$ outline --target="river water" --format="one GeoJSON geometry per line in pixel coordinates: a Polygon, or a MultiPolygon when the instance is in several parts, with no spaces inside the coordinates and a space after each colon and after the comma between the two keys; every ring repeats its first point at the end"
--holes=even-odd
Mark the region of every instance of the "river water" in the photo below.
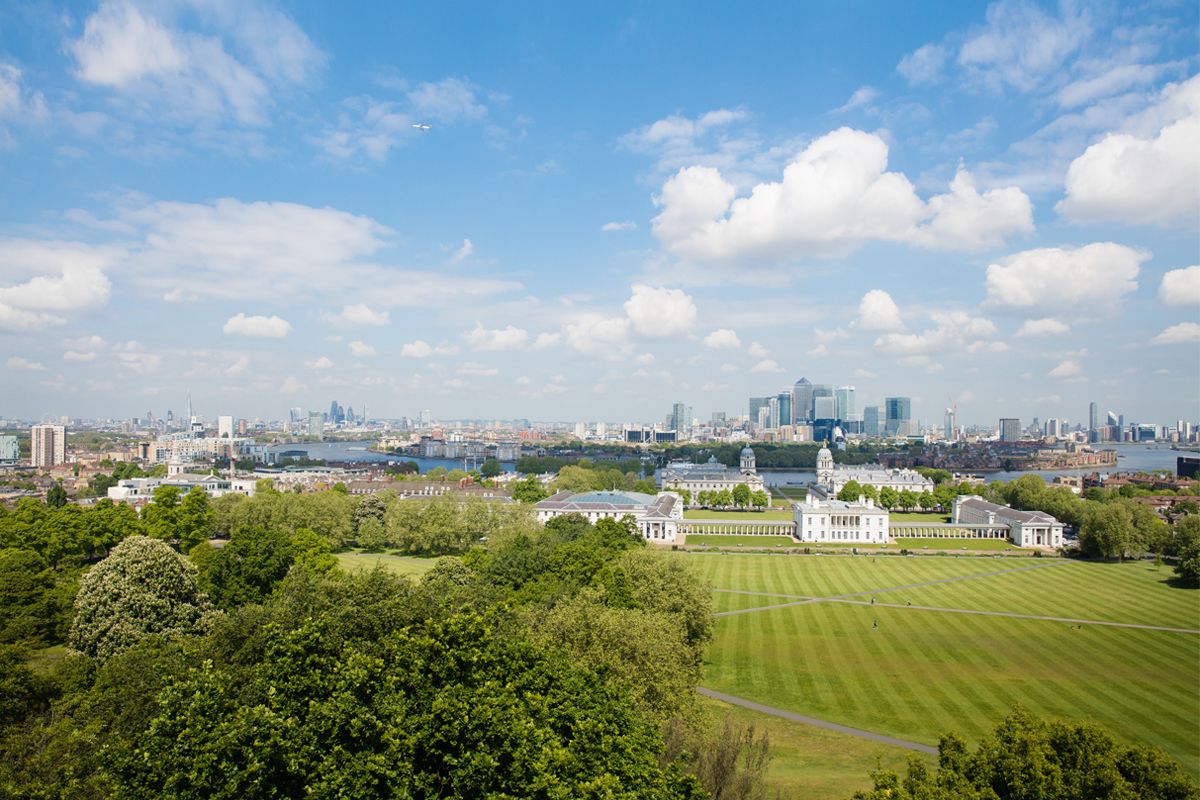
{"type": "MultiPolygon", "coordinates": [[[[367,441],[329,442],[276,445],[269,448],[270,452],[278,454],[287,451],[300,451],[315,459],[322,459],[331,464],[350,462],[384,462],[415,461],[423,473],[439,466],[449,469],[463,468],[463,460],[406,457],[373,452],[367,449],[373,442],[367,441]]],[[[1118,460],[1116,468],[1108,471],[1134,472],[1139,471],[1168,470],[1174,473],[1178,456],[1196,454],[1171,450],[1168,446],[1148,444],[1110,444],[1102,447],[1117,450],[1118,460]]],[[[762,470],[764,481],[768,486],[801,485],[816,481],[815,471],[807,470],[762,470]]],[[[1010,481],[1026,474],[1039,474],[1049,481],[1058,475],[1079,475],[1094,472],[1095,468],[1040,471],[1033,472],[1007,471],[983,473],[987,481],[1010,481]]],[[[513,463],[503,463],[505,470],[513,469],[513,463]]]]}
{"type": "MultiPolygon", "coordinates": [[[[1113,444],[1102,444],[1100,449],[1113,449],[1117,451],[1118,459],[1116,467],[1109,469],[1088,468],[1060,470],[979,472],[987,482],[996,481],[1008,482],[1027,474],[1039,474],[1049,482],[1058,475],[1085,475],[1094,472],[1130,472],[1168,470],[1174,475],[1176,468],[1176,458],[1180,456],[1196,456],[1196,453],[1172,450],[1166,445],[1140,444],[1113,444]]],[[[814,471],[762,470],[766,484],[771,486],[800,485],[815,481],[816,477],[814,471]]]]}
{"type": "MultiPolygon", "coordinates": [[[[354,462],[366,462],[379,463],[412,461],[418,464],[420,471],[424,473],[439,466],[448,470],[464,468],[463,459],[442,459],[401,456],[374,452],[366,448],[374,443],[370,441],[335,441],[275,445],[268,448],[268,452],[278,455],[287,452],[303,452],[311,459],[321,459],[330,464],[354,462]]],[[[507,470],[512,470],[514,466],[511,462],[501,464],[507,470]]]]}

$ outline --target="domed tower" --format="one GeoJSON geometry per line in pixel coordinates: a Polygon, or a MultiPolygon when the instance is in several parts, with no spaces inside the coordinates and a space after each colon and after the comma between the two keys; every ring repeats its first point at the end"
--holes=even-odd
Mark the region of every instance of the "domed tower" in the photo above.
{"type": "Polygon", "coordinates": [[[824,446],[819,450],[816,465],[817,479],[817,483],[829,490],[832,491],[834,483],[834,463],[832,454],[828,447],[824,446]]]}
{"type": "Polygon", "coordinates": [[[740,458],[740,469],[743,474],[752,474],[756,472],[756,460],[754,451],[751,447],[747,446],[741,451],[740,458]]]}

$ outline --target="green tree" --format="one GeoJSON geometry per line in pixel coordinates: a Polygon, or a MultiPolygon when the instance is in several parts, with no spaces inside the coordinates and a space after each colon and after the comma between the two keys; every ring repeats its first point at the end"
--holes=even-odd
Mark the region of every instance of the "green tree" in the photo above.
{"type": "Polygon", "coordinates": [[[889,486],[884,486],[879,493],[879,502],[882,507],[886,509],[891,510],[899,505],[899,493],[893,488],[889,486]]]}
{"type": "Polygon", "coordinates": [[[494,478],[500,475],[503,471],[500,462],[494,458],[487,458],[480,467],[480,475],[484,478],[494,478]]]}
{"type": "Polygon", "coordinates": [[[922,760],[911,759],[904,779],[891,772],[875,772],[873,790],[854,794],[854,800],[1107,800],[1195,800],[1200,793],[1182,767],[1157,748],[1119,745],[1106,731],[1090,723],[1046,722],[1019,708],[1003,720],[971,753],[958,735],[950,734],[941,737],[937,772],[931,772],[922,760]]]}
{"type": "Polygon", "coordinates": [[[917,500],[920,507],[923,511],[930,511],[934,509],[938,503],[931,492],[926,491],[919,494],[917,500]]]}
{"type": "Polygon", "coordinates": [[[175,529],[181,550],[189,551],[197,544],[210,538],[213,528],[214,516],[207,493],[201,487],[193,487],[184,497],[177,508],[175,529]]]}
{"type": "Polygon", "coordinates": [[[153,491],[152,500],[143,510],[143,519],[147,536],[164,541],[170,541],[176,538],[176,533],[181,492],[179,488],[174,486],[159,486],[153,491]]]}
{"type": "Polygon", "coordinates": [[[733,502],[733,493],[727,488],[723,488],[715,492],[715,496],[712,498],[715,505],[722,508],[731,506],[733,502]]]}
{"type": "Polygon", "coordinates": [[[206,560],[204,572],[199,575],[199,585],[219,608],[228,610],[250,603],[260,603],[268,597],[276,585],[287,575],[295,556],[292,539],[286,532],[262,528],[247,528],[235,532],[229,541],[210,558],[206,560]]]}
{"type": "Polygon", "coordinates": [[[530,504],[536,503],[548,497],[549,493],[535,476],[531,475],[525,478],[513,481],[509,484],[513,499],[519,502],[530,504]]]}
{"type": "Polygon", "coordinates": [[[68,501],[67,493],[60,480],[55,482],[48,490],[46,496],[46,505],[51,508],[60,508],[66,505],[68,501]]]}
{"type": "Polygon", "coordinates": [[[1080,545],[1085,554],[1110,559],[1123,557],[1130,547],[1131,541],[1134,531],[1132,514],[1124,505],[1116,503],[1096,504],[1089,510],[1080,530],[1080,545]]]}
{"type": "Polygon", "coordinates": [[[732,500],[734,505],[738,507],[744,508],[750,505],[751,495],[751,491],[746,483],[739,483],[732,490],[732,500]]]}
{"type": "Polygon", "coordinates": [[[594,471],[580,466],[571,465],[562,467],[559,471],[555,481],[555,487],[557,491],[580,492],[585,492],[600,488],[594,471]]]}
{"type": "Polygon", "coordinates": [[[122,652],[149,635],[186,635],[198,632],[201,619],[209,607],[208,599],[199,589],[195,566],[181,557],[162,541],[141,536],[134,536],[125,539],[104,559],[84,575],[75,602],[75,617],[70,633],[70,646],[102,661],[122,652]]]}
{"type": "Polygon", "coordinates": [[[841,490],[837,493],[836,498],[841,501],[854,502],[858,500],[860,496],[863,496],[863,487],[857,480],[851,479],[845,483],[841,490]]]}
{"type": "Polygon", "coordinates": [[[917,494],[913,491],[908,489],[904,489],[899,492],[897,499],[897,504],[902,508],[906,510],[910,510],[917,505],[918,501],[917,494]]]}
{"type": "Polygon", "coordinates": [[[752,495],[751,500],[753,507],[760,509],[765,509],[769,507],[770,503],[770,497],[766,491],[762,490],[757,490],[752,495]]]}

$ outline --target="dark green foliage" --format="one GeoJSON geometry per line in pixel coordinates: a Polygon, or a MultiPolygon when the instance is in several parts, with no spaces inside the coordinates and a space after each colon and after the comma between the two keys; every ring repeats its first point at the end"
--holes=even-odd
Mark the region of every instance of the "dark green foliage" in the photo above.
{"type": "Polygon", "coordinates": [[[21,721],[45,707],[48,702],[48,687],[29,668],[26,663],[28,652],[23,648],[17,646],[0,644],[0,729],[21,721]]]}
{"type": "Polygon", "coordinates": [[[213,554],[202,557],[204,570],[199,574],[199,584],[216,606],[225,610],[250,603],[260,603],[268,597],[276,585],[288,574],[296,555],[291,538],[288,534],[262,528],[246,528],[235,533],[227,543],[213,554]]]}
{"type": "Polygon", "coordinates": [[[66,505],[68,501],[67,493],[62,485],[61,481],[57,481],[47,492],[46,497],[46,505],[52,508],[60,508],[66,505]]]}
{"type": "Polygon", "coordinates": [[[1156,748],[1118,745],[1108,732],[1092,724],[1044,721],[1019,707],[970,753],[962,739],[951,733],[941,739],[938,770],[931,773],[921,761],[913,759],[903,780],[893,773],[875,773],[873,791],[854,794],[855,800],[1098,800],[1197,800],[1200,792],[1178,763],[1156,748]]]}
{"type": "Polygon", "coordinates": [[[498,476],[503,472],[500,462],[494,458],[487,458],[480,467],[480,475],[484,478],[493,478],[498,476]]]}

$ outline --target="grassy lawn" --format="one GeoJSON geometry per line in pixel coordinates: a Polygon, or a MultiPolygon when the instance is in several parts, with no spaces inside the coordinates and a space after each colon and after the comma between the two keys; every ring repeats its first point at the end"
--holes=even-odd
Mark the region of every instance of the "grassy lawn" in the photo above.
{"type": "MultiPolygon", "coordinates": [[[[714,727],[720,730],[726,715],[743,724],[753,724],[755,732],[766,731],[769,737],[772,759],[767,770],[767,797],[802,797],[806,800],[846,800],[856,791],[869,789],[871,785],[870,772],[878,767],[903,774],[910,751],[864,740],[856,737],[815,728],[702,697],[702,706],[710,715],[714,727]]],[[[934,765],[934,757],[921,756],[934,765]]]]}
{"type": "Polygon", "coordinates": [[[793,515],[790,509],[771,509],[759,512],[719,511],[712,511],[700,509],[684,510],[684,519],[707,520],[728,520],[748,522],[769,521],[793,521],[793,515]]]}
{"type": "Polygon", "coordinates": [[[889,521],[894,522],[917,523],[947,523],[951,521],[950,516],[948,515],[935,512],[894,512],[889,512],[889,521]]]}
{"type": "Polygon", "coordinates": [[[798,545],[790,536],[748,535],[725,534],[687,534],[685,545],[700,545],[718,547],[791,547],[798,545]]]}
{"type": "Polygon", "coordinates": [[[786,603],[795,602],[801,599],[781,596],[771,596],[740,594],[725,592],[712,592],[713,611],[719,613],[750,608],[758,608],[786,603]]]}
{"type": "Polygon", "coordinates": [[[381,565],[387,569],[400,575],[417,578],[433,567],[438,559],[394,555],[381,553],[346,552],[336,554],[340,566],[349,571],[372,569],[377,565],[381,565]]]}
{"type": "MultiPolygon", "coordinates": [[[[1200,628],[1200,592],[1168,586],[1169,570],[1141,564],[1126,565],[968,557],[928,558],[683,554],[716,587],[784,594],[832,596],[952,578],[968,579],[876,594],[878,606],[869,606],[870,594],[854,599],[865,604],[821,603],[775,608],[718,619],[703,684],[716,690],[852,726],[931,744],[945,731],[956,730],[973,740],[989,730],[1018,702],[1043,715],[1098,722],[1120,738],[1164,747],[1195,776],[1200,774],[1200,635],[1086,625],[1078,629],[1064,623],[883,607],[886,602],[1200,628]]],[[[810,792],[802,745],[794,751],[780,747],[772,774],[809,796],[831,796],[810,792]]],[[[719,611],[785,604],[789,598],[713,593],[719,611]]],[[[861,780],[874,763],[849,759],[840,779],[861,780]]]]}
{"type": "Polygon", "coordinates": [[[959,539],[941,538],[895,537],[889,549],[922,549],[959,551],[963,550],[974,551],[1023,551],[1006,540],[984,539],[959,539]]]}

